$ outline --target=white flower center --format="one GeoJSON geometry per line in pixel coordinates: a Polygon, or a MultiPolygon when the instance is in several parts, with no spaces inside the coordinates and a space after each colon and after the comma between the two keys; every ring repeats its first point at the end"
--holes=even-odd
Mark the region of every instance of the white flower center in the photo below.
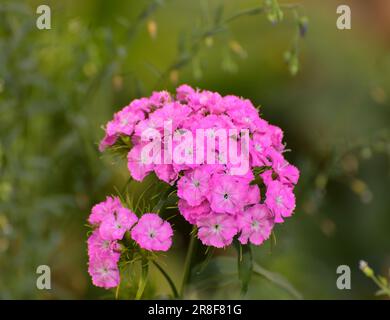
{"type": "Polygon", "coordinates": [[[220,224],[215,224],[213,227],[214,234],[215,233],[219,233],[221,229],[221,228],[220,224]]]}
{"type": "Polygon", "coordinates": [[[156,234],[155,230],[151,229],[150,231],[149,229],[149,236],[151,239],[155,238],[156,234]]]}
{"type": "Polygon", "coordinates": [[[259,222],[255,220],[254,221],[253,220],[251,224],[252,230],[253,228],[256,232],[259,228],[259,222]]]}
{"type": "Polygon", "coordinates": [[[199,180],[194,179],[193,182],[194,187],[199,188],[200,187],[200,183],[199,180]]]}

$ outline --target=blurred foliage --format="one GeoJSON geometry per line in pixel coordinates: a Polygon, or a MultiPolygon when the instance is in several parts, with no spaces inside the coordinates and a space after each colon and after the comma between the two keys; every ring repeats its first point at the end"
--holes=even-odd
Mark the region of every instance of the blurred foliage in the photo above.
{"type": "MultiPolygon", "coordinates": [[[[377,285],[379,289],[374,293],[378,296],[381,296],[386,295],[389,299],[390,297],[390,288],[389,281],[388,277],[377,275],[374,272],[368,265],[365,261],[361,260],[359,266],[363,273],[369,278],[377,285]]],[[[387,276],[390,276],[390,268],[389,271],[389,275],[387,276]]]]}
{"type": "MultiPolygon", "coordinates": [[[[128,177],[125,162],[98,153],[97,144],[104,132],[99,128],[112,117],[112,113],[133,99],[160,89],[172,90],[180,82],[226,94],[231,93],[249,98],[257,105],[261,104],[263,117],[285,129],[285,140],[292,151],[286,156],[301,169],[295,216],[276,228],[276,244],[269,241],[259,248],[252,248],[255,273],[251,278],[245,298],[341,298],[374,298],[375,284],[370,285],[357,266],[359,259],[366,259],[385,274],[390,264],[389,228],[390,224],[389,171],[390,145],[390,77],[389,26],[384,15],[387,0],[352,0],[353,30],[340,31],[335,28],[337,1],[300,1],[299,6],[289,1],[178,0],[108,1],[46,1],[52,10],[52,30],[38,30],[35,26],[36,8],[41,2],[33,0],[20,1],[0,0],[0,298],[113,298],[115,294],[93,287],[86,271],[86,218],[92,205],[125,186],[128,177]],[[38,291],[35,286],[37,266],[43,264],[51,266],[53,282],[51,291],[38,291]],[[342,292],[336,288],[336,267],[342,263],[352,267],[352,290],[342,292]]],[[[199,275],[194,267],[187,296],[198,298],[240,298],[240,285],[234,249],[218,250],[199,275]]],[[[175,228],[174,248],[160,262],[179,284],[190,228],[179,215],[172,218],[175,228]]],[[[153,265],[144,297],[163,296],[170,288],[153,265]]],[[[141,184],[129,182],[129,194],[137,200],[153,181],[152,177],[141,184]]],[[[132,297],[137,285],[130,281],[121,285],[120,297],[132,297]]],[[[205,257],[204,248],[199,245],[194,262],[201,266],[205,257]]],[[[161,214],[170,218],[178,209],[172,208],[161,214]]]]}

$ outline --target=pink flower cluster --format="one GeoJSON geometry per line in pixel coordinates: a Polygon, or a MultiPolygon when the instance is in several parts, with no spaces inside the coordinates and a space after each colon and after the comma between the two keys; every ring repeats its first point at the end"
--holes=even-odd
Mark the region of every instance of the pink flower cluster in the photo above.
{"type": "MultiPolygon", "coordinates": [[[[278,127],[270,124],[259,116],[258,111],[249,100],[232,95],[222,96],[215,92],[196,90],[187,85],[181,85],[174,96],[165,91],[152,93],[152,97],[137,99],[115,114],[113,119],[105,126],[106,134],[100,145],[101,152],[113,145],[121,138],[130,139],[132,146],[128,154],[128,168],[132,177],[139,182],[153,171],[160,180],[177,185],[177,194],[180,199],[178,205],[180,212],[189,223],[197,226],[199,239],[206,245],[220,248],[230,245],[235,235],[242,244],[251,243],[260,246],[270,235],[275,223],[282,223],[286,217],[290,217],[295,209],[295,197],[293,191],[299,177],[299,171],[284,158],[283,131],[278,127]],[[164,137],[164,125],[165,121],[171,121],[174,132],[188,131],[194,133],[198,129],[233,129],[249,131],[249,169],[246,174],[234,175],[228,170],[237,165],[229,162],[224,164],[192,163],[145,163],[141,156],[142,149],[147,142],[142,137],[142,133],[149,128],[157,129],[164,137]]],[[[220,156],[225,150],[220,150],[217,143],[216,148],[220,156]]],[[[228,138],[242,140],[241,135],[228,138]]],[[[138,235],[134,235],[134,239],[142,239],[138,235]]]]}
{"type": "Polygon", "coordinates": [[[147,213],[138,218],[132,211],[122,206],[121,202],[118,197],[107,197],[105,201],[94,206],[88,220],[95,228],[88,240],[88,244],[89,266],[88,270],[92,278],[93,284],[100,287],[109,288],[115,287],[119,284],[120,276],[118,265],[120,257],[120,242],[123,238],[126,232],[129,231],[133,240],[143,249],[154,251],[166,251],[171,247],[173,231],[169,223],[161,219],[157,214],[151,213],[147,213]]]}

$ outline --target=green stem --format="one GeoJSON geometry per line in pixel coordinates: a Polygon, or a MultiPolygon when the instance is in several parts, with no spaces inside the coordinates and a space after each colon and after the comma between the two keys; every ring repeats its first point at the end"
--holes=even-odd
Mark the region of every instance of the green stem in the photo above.
{"type": "Polygon", "coordinates": [[[143,257],[141,261],[141,276],[139,282],[138,289],[136,295],[135,300],[140,300],[143,294],[147,281],[148,274],[149,268],[149,262],[147,258],[143,257]]]}
{"type": "Polygon", "coordinates": [[[180,291],[180,297],[183,298],[184,291],[188,281],[191,269],[191,264],[195,249],[196,239],[195,235],[196,231],[196,227],[194,226],[192,230],[191,235],[190,241],[186,257],[184,267],[184,271],[182,283],[180,291]]]}
{"type": "Polygon", "coordinates": [[[120,281],[116,289],[115,295],[115,299],[118,300],[119,298],[120,283],[120,281]]]}
{"type": "Polygon", "coordinates": [[[173,281],[166,271],[155,261],[153,261],[153,263],[162,274],[164,276],[168,283],[172,291],[173,295],[173,296],[175,299],[179,298],[179,295],[176,287],[173,281]]]}
{"type": "Polygon", "coordinates": [[[372,277],[371,275],[371,278],[384,293],[390,297],[390,288],[386,287],[374,274],[372,277]]]}
{"type": "Polygon", "coordinates": [[[159,214],[161,210],[167,201],[171,193],[175,190],[175,186],[169,186],[171,187],[167,188],[160,198],[158,202],[155,207],[154,207],[152,211],[158,214],[159,214]]]}

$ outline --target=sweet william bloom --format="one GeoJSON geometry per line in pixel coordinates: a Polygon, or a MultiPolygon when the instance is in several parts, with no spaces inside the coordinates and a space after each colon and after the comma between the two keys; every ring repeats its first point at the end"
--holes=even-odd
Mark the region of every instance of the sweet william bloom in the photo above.
{"type": "Polygon", "coordinates": [[[274,147],[277,151],[282,151],[284,150],[284,146],[282,141],[283,139],[283,131],[278,127],[273,125],[269,125],[268,130],[269,128],[269,133],[271,136],[272,143],[274,147]]]}
{"type": "Polygon", "coordinates": [[[288,162],[283,156],[283,155],[275,150],[274,150],[269,153],[269,158],[271,159],[272,163],[272,167],[278,178],[281,182],[287,184],[291,186],[297,184],[299,177],[299,170],[294,166],[288,163],[288,162]]]}
{"type": "MultiPolygon", "coordinates": [[[[275,223],[281,223],[285,217],[291,216],[295,206],[294,188],[299,176],[299,171],[284,159],[283,131],[278,127],[270,124],[259,116],[259,110],[248,100],[233,95],[222,96],[218,93],[192,88],[185,84],[176,89],[176,95],[170,95],[167,91],[155,92],[149,97],[133,100],[130,105],[117,112],[105,127],[105,136],[99,145],[101,150],[116,144],[118,139],[130,140],[132,147],[128,154],[128,168],[134,180],[141,181],[153,171],[158,179],[172,185],[177,182],[178,207],[185,220],[198,227],[198,236],[203,244],[220,248],[229,246],[236,234],[241,243],[261,244],[268,238],[275,223]],[[210,142],[215,142],[216,164],[193,162],[199,158],[207,159],[207,153],[210,142]],[[172,138],[172,151],[181,150],[180,156],[169,160],[163,146],[169,147],[167,138],[172,138]],[[201,128],[206,136],[195,143],[182,144],[189,133],[194,138],[201,128]],[[230,158],[230,152],[240,154],[240,164],[230,158]],[[248,169],[240,174],[232,170],[243,166],[248,169]],[[168,131],[164,122],[170,122],[173,132],[168,131]],[[145,146],[153,154],[141,154],[145,146]],[[224,138],[227,132],[227,146],[224,138]],[[159,161],[167,158],[168,162],[159,161]],[[247,142],[248,128],[250,134],[247,142]],[[265,186],[265,194],[261,192],[265,186]]],[[[171,247],[173,234],[171,226],[154,213],[145,213],[134,227],[136,219],[123,208],[118,198],[108,198],[105,202],[95,205],[88,221],[96,227],[88,241],[89,271],[95,285],[107,288],[117,286],[119,282],[118,263],[122,244],[118,244],[118,240],[123,238],[124,233],[129,230],[132,238],[142,249],[166,251],[171,247]]]]}
{"type": "Polygon", "coordinates": [[[209,203],[207,200],[203,201],[200,205],[194,206],[190,206],[186,200],[180,199],[178,203],[178,207],[180,212],[187,221],[192,224],[196,224],[197,221],[202,217],[209,214],[211,210],[210,207],[209,203]]]}
{"type": "Polygon", "coordinates": [[[297,184],[299,177],[300,174],[298,169],[294,165],[288,164],[287,165],[283,167],[279,174],[279,178],[282,182],[287,184],[291,187],[296,184],[297,184]]]}
{"type": "Polygon", "coordinates": [[[99,228],[99,232],[101,237],[106,240],[121,240],[123,237],[126,231],[130,230],[133,225],[138,221],[137,216],[130,210],[126,208],[121,207],[114,212],[110,214],[104,219],[99,228]]]}
{"type": "Polygon", "coordinates": [[[220,94],[213,92],[207,91],[203,91],[203,92],[199,94],[199,100],[198,100],[201,107],[205,109],[212,114],[220,114],[224,112],[225,110],[225,106],[220,95],[220,94]]]}
{"type": "Polygon", "coordinates": [[[225,214],[219,214],[212,212],[207,216],[205,216],[198,219],[197,225],[199,229],[198,236],[201,241],[204,245],[217,247],[218,248],[222,248],[231,244],[234,236],[238,233],[237,224],[235,218],[229,215],[225,214]]]}
{"type": "Polygon", "coordinates": [[[104,138],[101,141],[99,145],[99,151],[102,152],[108,147],[113,145],[116,141],[117,140],[117,136],[113,135],[111,136],[107,134],[106,134],[104,138]]]}
{"type": "Polygon", "coordinates": [[[149,103],[154,106],[157,107],[161,107],[166,103],[167,103],[171,102],[171,98],[172,98],[168,91],[162,91],[158,92],[153,92],[152,96],[150,98],[149,103]]]}
{"type": "Polygon", "coordinates": [[[189,96],[195,93],[195,90],[191,87],[185,84],[181,85],[176,89],[177,96],[177,99],[184,102],[187,102],[189,96]]]}
{"type": "Polygon", "coordinates": [[[258,111],[256,109],[249,100],[245,99],[239,99],[233,105],[228,108],[227,114],[232,118],[237,127],[241,129],[245,128],[255,132],[256,129],[256,124],[259,119],[258,111]]]}
{"type": "Polygon", "coordinates": [[[253,186],[249,186],[248,189],[245,205],[256,204],[260,202],[261,195],[260,197],[260,190],[258,186],[256,185],[251,185],[253,186]]]}
{"type": "Polygon", "coordinates": [[[99,229],[95,229],[91,235],[88,239],[87,244],[88,242],[88,251],[89,259],[98,259],[107,258],[111,259],[116,262],[118,262],[120,257],[119,249],[119,245],[116,241],[108,240],[103,239],[100,235],[99,229]]]}
{"type": "Polygon", "coordinates": [[[186,173],[178,182],[178,189],[177,193],[180,198],[186,200],[189,205],[194,206],[200,205],[206,197],[209,191],[209,185],[210,175],[207,170],[200,168],[196,169],[186,173]]]}
{"type": "Polygon", "coordinates": [[[138,243],[140,247],[147,250],[158,251],[167,251],[171,247],[172,241],[173,231],[169,223],[160,218],[157,214],[151,213],[145,213],[139,220],[136,226],[132,229],[131,234],[132,239],[138,243]]]}
{"type": "Polygon", "coordinates": [[[142,155],[142,150],[143,146],[144,145],[140,144],[133,147],[128,154],[128,168],[133,179],[137,181],[142,181],[148,173],[152,171],[154,167],[153,163],[152,163],[151,159],[143,158],[142,155]]]}
{"type": "Polygon", "coordinates": [[[92,281],[95,286],[102,287],[107,289],[119,286],[120,279],[119,268],[118,270],[117,262],[112,259],[108,258],[98,259],[92,258],[94,259],[90,259],[89,264],[88,271],[92,278],[92,281]]]}
{"type": "Polygon", "coordinates": [[[174,166],[170,164],[161,164],[156,166],[155,165],[154,171],[157,177],[161,180],[167,183],[172,184],[177,180],[178,176],[177,172],[174,170],[174,166]]]}
{"type": "Polygon", "coordinates": [[[273,220],[273,216],[269,209],[266,205],[262,204],[258,204],[249,208],[242,213],[237,219],[239,227],[241,230],[241,234],[238,240],[243,244],[247,244],[249,240],[253,244],[258,245],[262,244],[265,240],[269,238],[274,224],[273,220]]]}
{"type": "Polygon", "coordinates": [[[283,218],[291,216],[295,207],[295,197],[291,187],[282,183],[277,180],[272,180],[267,182],[266,183],[267,190],[266,193],[266,198],[265,203],[275,216],[275,222],[280,223],[284,222],[283,218]]]}
{"type": "Polygon", "coordinates": [[[185,105],[181,105],[179,102],[175,102],[165,104],[162,108],[155,111],[149,115],[152,122],[158,124],[158,128],[163,128],[164,122],[171,121],[173,130],[177,128],[181,122],[187,118],[191,111],[189,107],[185,105]]]}
{"type": "Polygon", "coordinates": [[[131,135],[133,132],[135,124],[144,119],[144,113],[141,111],[132,110],[131,106],[127,106],[115,114],[114,115],[114,119],[108,123],[106,129],[106,133],[111,136],[122,134],[125,135],[131,135]]]}
{"type": "Polygon", "coordinates": [[[105,218],[107,216],[116,210],[122,207],[120,200],[118,197],[112,197],[108,196],[105,201],[97,204],[92,208],[90,216],[89,216],[88,220],[90,224],[95,225],[100,224],[105,218]]]}
{"type": "Polygon", "coordinates": [[[266,185],[272,181],[273,181],[273,171],[271,170],[268,170],[264,171],[264,172],[260,174],[260,176],[265,184],[266,185]]]}
{"type": "Polygon", "coordinates": [[[238,212],[242,211],[247,190],[244,185],[238,182],[234,176],[224,175],[214,175],[212,183],[210,187],[210,201],[212,210],[218,213],[224,213],[235,214],[238,212]]]}
{"type": "Polygon", "coordinates": [[[267,158],[270,148],[272,144],[271,137],[269,134],[263,133],[265,134],[255,133],[252,140],[251,139],[250,152],[252,163],[254,166],[258,166],[269,165],[269,161],[267,158]]]}
{"type": "Polygon", "coordinates": [[[104,138],[101,142],[99,146],[99,150],[103,151],[109,146],[113,145],[116,141],[120,135],[129,136],[133,133],[134,127],[137,123],[145,118],[144,112],[136,109],[132,107],[132,103],[131,105],[125,107],[121,110],[114,114],[113,120],[109,121],[106,126],[105,130],[106,134],[104,138]]]}

